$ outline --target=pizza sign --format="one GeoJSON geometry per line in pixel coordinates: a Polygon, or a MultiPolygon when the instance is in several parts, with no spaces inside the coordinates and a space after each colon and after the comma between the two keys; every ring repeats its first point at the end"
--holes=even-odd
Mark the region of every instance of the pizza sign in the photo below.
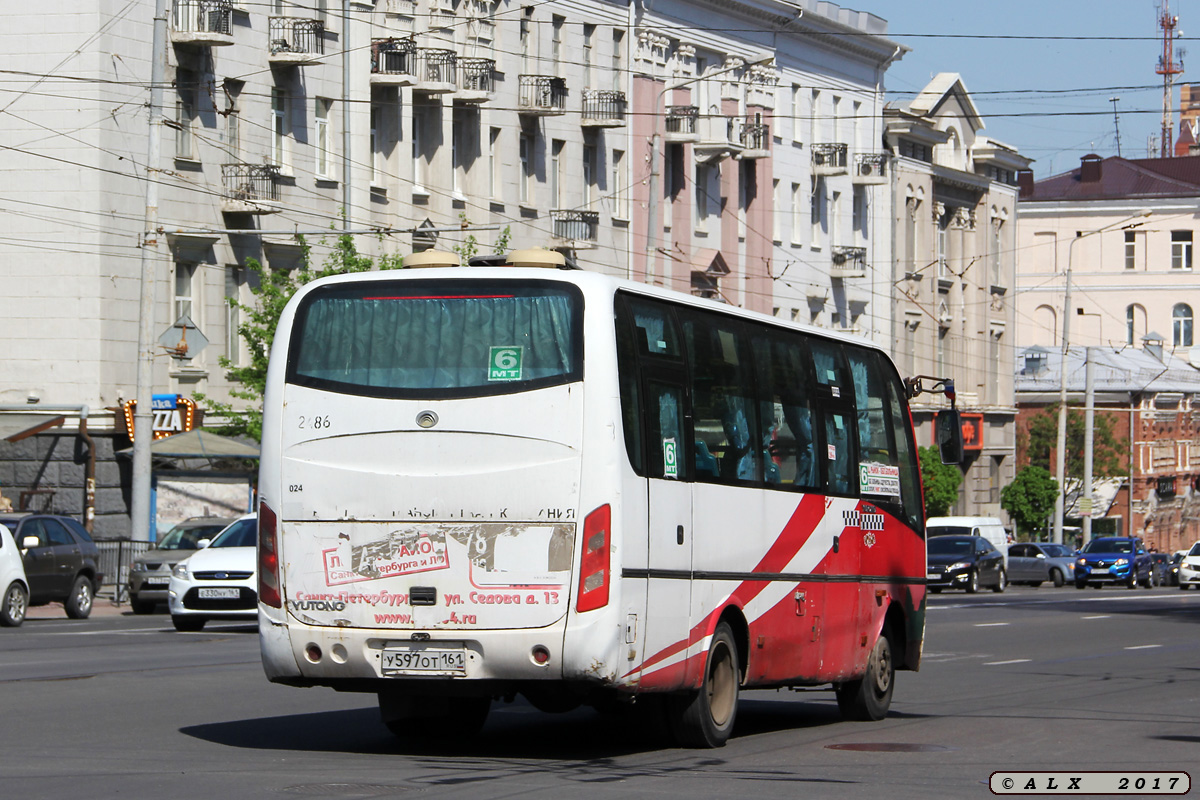
{"type": "MultiPolygon", "coordinates": [[[[154,440],[162,439],[175,434],[191,431],[194,427],[196,416],[196,404],[191,400],[178,395],[152,395],[152,431],[154,440]]],[[[136,412],[137,400],[129,400],[122,407],[127,434],[132,442],[135,437],[134,416],[136,412]]]]}

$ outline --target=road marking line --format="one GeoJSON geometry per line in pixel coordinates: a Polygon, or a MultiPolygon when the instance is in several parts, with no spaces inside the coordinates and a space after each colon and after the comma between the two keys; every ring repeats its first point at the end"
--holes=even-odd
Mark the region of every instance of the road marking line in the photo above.
{"type": "Polygon", "coordinates": [[[992,627],[1007,626],[1011,624],[1007,622],[995,622],[993,623],[979,623],[975,624],[975,627],[992,627]]]}
{"type": "Polygon", "coordinates": [[[1006,665],[1031,662],[1031,659],[1015,659],[1011,660],[992,662],[984,662],[983,665],[985,666],[1006,665]]]}
{"type": "Polygon", "coordinates": [[[1160,644],[1148,644],[1150,645],[1130,646],[1123,648],[1129,650],[1135,650],[1148,649],[1159,648],[1163,646],[1160,644]]]}
{"type": "Polygon", "coordinates": [[[1087,620],[1104,619],[1111,618],[1111,615],[1094,615],[1090,616],[1086,616],[1081,619],[1087,620]]]}

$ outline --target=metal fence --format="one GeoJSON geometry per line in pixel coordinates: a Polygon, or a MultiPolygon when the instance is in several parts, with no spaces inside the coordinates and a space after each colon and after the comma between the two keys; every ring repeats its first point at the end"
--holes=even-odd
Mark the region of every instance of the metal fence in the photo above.
{"type": "Polygon", "coordinates": [[[231,35],[231,25],[230,20],[232,9],[230,0],[175,0],[173,7],[173,22],[176,31],[195,33],[213,33],[231,35]]]}
{"type": "Polygon", "coordinates": [[[134,558],[152,549],[154,545],[150,542],[123,540],[97,540],[96,544],[99,550],[99,568],[103,575],[102,589],[111,588],[114,600],[121,602],[127,599],[127,590],[130,567],[134,558]]]}

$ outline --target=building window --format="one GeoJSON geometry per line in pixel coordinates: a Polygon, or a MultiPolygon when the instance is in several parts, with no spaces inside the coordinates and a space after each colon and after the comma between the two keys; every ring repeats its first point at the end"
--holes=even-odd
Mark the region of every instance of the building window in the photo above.
{"type": "Polygon", "coordinates": [[[988,486],[988,503],[998,503],[1002,500],[1000,496],[1002,485],[1002,480],[1004,456],[992,456],[989,463],[988,486]]]}
{"type": "Polygon", "coordinates": [[[195,101],[196,91],[195,79],[191,71],[179,70],[177,74],[176,127],[176,158],[191,160],[195,158],[193,126],[196,116],[196,105],[195,101]]]}
{"type": "Polygon", "coordinates": [[[330,127],[330,113],[332,106],[332,100],[318,97],[315,102],[316,167],[317,178],[330,178],[333,171],[332,146],[332,137],[330,127]]]}
{"type": "Polygon", "coordinates": [[[583,159],[583,172],[585,203],[589,208],[596,200],[599,175],[598,150],[594,140],[584,142],[582,151],[583,159]]]}
{"type": "Polygon", "coordinates": [[[280,168],[286,168],[288,155],[287,146],[287,115],[288,101],[284,89],[280,87],[273,87],[271,92],[272,112],[272,141],[270,157],[271,163],[280,168]]]}
{"type": "Polygon", "coordinates": [[[596,26],[593,24],[583,24],[583,52],[584,88],[593,88],[592,80],[593,74],[593,49],[594,37],[596,26]]]}
{"type": "Polygon", "coordinates": [[[242,313],[239,305],[242,300],[241,286],[244,282],[243,269],[235,265],[227,267],[225,272],[226,320],[226,357],[233,366],[241,365],[241,337],[239,331],[242,319],[242,313]]]}
{"type": "Polygon", "coordinates": [[[1131,270],[1136,269],[1136,231],[1124,231],[1124,266],[1126,270],[1131,270]]]}
{"type": "Polygon", "coordinates": [[[859,122],[861,114],[862,103],[855,100],[852,104],[852,114],[850,119],[850,123],[852,132],[851,137],[851,143],[853,148],[857,151],[862,151],[862,145],[860,138],[862,127],[859,122]]]}
{"type": "Polygon", "coordinates": [[[828,223],[826,207],[826,185],[823,177],[817,177],[814,181],[810,204],[810,223],[811,229],[810,242],[812,248],[817,249],[823,244],[825,227],[828,223]]]}
{"type": "Polygon", "coordinates": [[[1178,347],[1191,347],[1193,343],[1193,335],[1192,331],[1193,317],[1191,306],[1180,302],[1173,307],[1173,346],[1178,347]]]}
{"type": "MultiPolygon", "coordinates": [[[[380,129],[382,119],[381,107],[376,104],[372,104],[370,111],[369,143],[370,153],[370,173],[369,178],[372,185],[380,184],[380,177],[383,171],[382,162],[383,157],[382,148],[382,140],[380,129]]],[[[416,151],[416,139],[414,135],[414,158],[416,151]]]]}
{"type": "Polygon", "coordinates": [[[197,272],[197,265],[192,263],[176,262],[175,267],[174,292],[174,321],[186,316],[195,321],[193,314],[193,298],[194,294],[193,287],[194,278],[197,272]]]}
{"type": "Polygon", "coordinates": [[[519,201],[527,204],[531,202],[534,161],[534,135],[522,133],[520,137],[519,146],[519,201]]]}
{"type": "Polygon", "coordinates": [[[867,216],[867,195],[864,187],[856,185],[853,189],[852,200],[852,227],[856,237],[856,243],[865,242],[868,236],[867,216]]]}
{"type": "Polygon", "coordinates": [[[801,120],[803,112],[802,104],[803,100],[802,93],[802,87],[796,83],[791,86],[791,107],[792,117],[791,121],[792,135],[792,140],[799,143],[802,139],[801,130],[801,120]]]}
{"type": "Polygon", "coordinates": [[[565,144],[564,140],[552,140],[549,182],[551,208],[560,209],[564,208],[562,197],[562,190],[563,168],[562,160],[565,144]]]}
{"type": "Polygon", "coordinates": [[[489,163],[489,197],[496,200],[499,196],[502,180],[499,173],[500,163],[498,148],[501,131],[501,128],[491,127],[489,133],[489,149],[488,153],[489,163]]]}
{"type": "Polygon", "coordinates": [[[1172,231],[1171,238],[1172,269],[1179,270],[1190,270],[1192,266],[1192,253],[1193,235],[1192,231],[1172,231]]]}
{"type": "Polygon", "coordinates": [[[451,145],[452,189],[454,199],[464,199],[466,176],[465,149],[466,145],[465,114],[466,109],[456,108],[452,116],[451,145]]]}
{"type": "Polygon", "coordinates": [[[782,218],[783,210],[781,200],[781,181],[778,179],[773,179],[772,184],[772,198],[773,208],[772,219],[773,241],[777,243],[782,242],[782,234],[783,222],[782,218]]]}
{"type": "Polygon", "coordinates": [[[709,217],[711,212],[709,188],[713,180],[713,174],[717,169],[711,165],[698,163],[695,167],[695,194],[696,232],[707,233],[709,217]]]}
{"type": "Polygon", "coordinates": [[[811,99],[809,113],[809,135],[808,139],[810,144],[818,142],[818,119],[820,115],[821,95],[820,90],[813,89],[811,93],[811,99]]]}
{"type": "Polygon", "coordinates": [[[625,155],[624,151],[614,149],[612,155],[612,164],[610,192],[613,200],[613,216],[619,219],[629,219],[629,213],[627,205],[627,193],[624,180],[624,161],[625,155]]]}
{"type": "MultiPolygon", "coordinates": [[[[526,15],[520,19],[519,30],[520,51],[522,60],[522,70],[529,74],[532,54],[531,49],[531,34],[530,29],[531,21],[528,17],[532,9],[526,8],[526,15]]],[[[555,30],[555,37],[559,35],[559,27],[556,23],[555,30]]],[[[555,17],[556,21],[561,18],[555,17]]],[[[557,37],[555,41],[557,44],[557,37]]]]}
{"type": "Polygon", "coordinates": [[[846,140],[843,136],[843,122],[841,112],[842,97],[834,95],[831,100],[832,109],[833,131],[833,141],[837,143],[846,143],[846,140]]]}
{"type": "Polygon", "coordinates": [[[1132,346],[1135,342],[1135,322],[1136,318],[1134,305],[1129,305],[1126,309],[1126,343],[1132,346]]]}
{"type": "Polygon", "coordinates": [[[426,191],[428,176],[428,163],[426,155],[426,132],[429,108],[425,105],[412,104],[412,142],[413,176],[414,189],[422,192],[426,191]]]}
{"type": "Polygon", "coordinates": [[[551,44],[552,50],[551,56],[555,70],[555,74],[560,74],[559,66],[562,62],[562,35],[565,22],[565,18],[558,15],[552,15],[552,40],[551,44]]]}
{"type": "Polygon", "coordinates": [[[1004,219],[995,219],[992,224],[991,261],[991,278],[993,286],[1005,286],[1006,283],[1003,278],[1002,257],[1001,248],[1003,227],[1004,223],[1004,219]]]}
{"type": "Polygon", "coordinates": [[[624,67],[623,59],[624,47],[623,41],[624,31],[620,29],[614,29],[612,36],[613,41],[612,64],[612,89],[615,91],[620,91],[623,85],[624,67]]]}
{"type": "Polygon", "coordinates": [[[937,274],[938,279],[948,278],[949,274],[947,250],[948,238],[948,233],[947,229],[953,213],[949,209],[937,222],[936,252],[937,274]]]}
{"type": "Polygon", "coordinates": [[[241,143],[240,138],[240,116],[238,104],[238,96],[243,85],[241,81],[226,79],[223,86],[225,98],[225,125],[223,142],[229,162],[240,162],[241,143]]]}

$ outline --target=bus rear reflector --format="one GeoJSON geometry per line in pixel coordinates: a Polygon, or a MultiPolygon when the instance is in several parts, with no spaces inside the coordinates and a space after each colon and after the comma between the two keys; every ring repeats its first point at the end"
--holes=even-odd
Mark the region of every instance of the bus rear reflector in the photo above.
{"type": "Polygon", "coordinates": [[[279,577],[279,564],[277,548],[277,516],[265,503],[260,503],[258,514],[258,552],[259,600],[266,605],[275,608],[282,608],[279,577]]]}
{"type": "Polygon", "coordinates": [[[610,574],[610,548],[611,510],[609,505],[604,505],[591,512],[584,521],[583,546],[580,568],[576,610],[582,612],[598,609],[607,605],[609,598],[610,574]]]}

